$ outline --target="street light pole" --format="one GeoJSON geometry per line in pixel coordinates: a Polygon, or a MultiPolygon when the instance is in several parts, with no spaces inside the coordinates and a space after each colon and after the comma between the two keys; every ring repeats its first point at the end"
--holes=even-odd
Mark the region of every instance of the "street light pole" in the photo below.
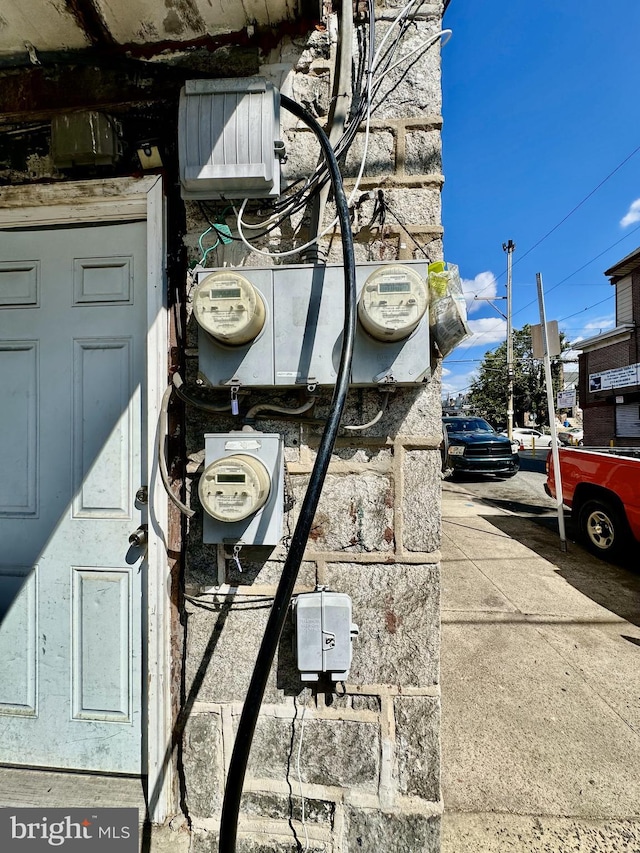
{"type": "Polygon", "coordinates": [[[509,439],[513,439],[514,389],[513,329],[512,326],[512,255],[515,248],[515,244],[511,239],[506,243],[502,244],[503,251],[507,252],[507,398],[507,431],[509,439]]]}

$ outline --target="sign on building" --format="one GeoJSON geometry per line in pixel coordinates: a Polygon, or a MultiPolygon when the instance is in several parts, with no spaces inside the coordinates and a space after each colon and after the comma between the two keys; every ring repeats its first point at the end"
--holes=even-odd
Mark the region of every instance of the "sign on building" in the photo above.
{"type": "Polygon", "coordinates": [[[629,365],[604,371],[597,373],[589,374],[589,391],[594,392],[604,390],[616,389],[640,384],[640,363],[629,365]]]}

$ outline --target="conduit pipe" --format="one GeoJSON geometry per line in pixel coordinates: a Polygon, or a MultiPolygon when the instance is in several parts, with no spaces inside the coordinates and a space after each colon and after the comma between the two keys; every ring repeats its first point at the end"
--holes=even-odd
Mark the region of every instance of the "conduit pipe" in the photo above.
{"type": "Polygon", "coordinates": [[[285,622],[294,588],[336,439],[348,392],[356,325],[356,281],[354,248],[347,201],[336,157],[328,137],[315,119],[297,103],[285,96],[281,96],[281,105],[308,126],[316,135],[327,160],[340,223],[345,277],[344,311],[345,315],[343,341],[337,377],[326,426],[321,437],[316,459],[294,532],[248,689],[236,735],[223,802],[219,841],[219,853],[235,853],[240,803],[249,755],[260,709],[270,671],[285,622]]]}

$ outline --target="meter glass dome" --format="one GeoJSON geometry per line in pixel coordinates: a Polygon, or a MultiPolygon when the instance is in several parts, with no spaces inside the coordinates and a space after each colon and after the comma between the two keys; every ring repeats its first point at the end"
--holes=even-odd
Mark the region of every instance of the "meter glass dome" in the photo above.
{"type": "Polygon", "coordinates": [[[193,298],[194,315],[200,326],[219,342],[233,346],[249,343],[257,337],[264,326],[266,315],[265,303],[260,293],[248,279],[233,270],[222,269],[209,274],[199,282],[194,291],[193,298]]]}
{"type": "Polygon", "coordinates": [[[229,522],[241,521],[254,514],[263,507],[269,496],[271,485],[271,480],[268,470],[260,460],[247,454],[236,454],[217,459],[205,469],[199,483],[199,497],[206,512],[218,521],[229,522]]]}
{"type": "Polygon", "coordinates": [[[426,282],[416,271],[407,266],[397,266],[379,268],[368,277],[363,287],[358,304],[358,315],[363,328],[374,338],[381,341],[397,341],[409,337],[419,324],[426,311],[428,303],[428,294],[426,282]]]}

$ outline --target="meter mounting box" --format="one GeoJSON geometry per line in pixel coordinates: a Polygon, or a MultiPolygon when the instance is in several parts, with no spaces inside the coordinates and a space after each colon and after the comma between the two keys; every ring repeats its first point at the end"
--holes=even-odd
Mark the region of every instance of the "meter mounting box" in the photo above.
{"type": "Polygon", "coordinates": [[[280,98],[278,89],[263,77],[187,80],[179,99],[178,149],[182,199],[261,198],[280,195],[280,158],[285,152],[280,139],[280,98]]]}
{"type": "Polygon", "coordinates": [[[283,440],[280,434],[238,431],[224,434],[205,434],[205,462],[199,488],[200,498],[203,505],[203,543],[210,544],[277,545],[282,537],[284,513],[284,465],[283,440]]]}
{"type": "Polygon", "coordinates": [[[318,681],[321,673],[328,673],[332,681],[342,681],[348,678],[352,657],[352,640],[358,633],[358,627],[352,623],[352,600],[347,594],[323,590],[319,590],[312,593],[304,593],[297,596],[293,610],[296,658],[302,681],[313,682],[318,681]]]}
{"type": "MultiPolygon", "coordinates": [[[[344,316],[344,270],[342,265],[292,265],[267,268],[237,268],[233,271],[242,275],[260,294],[265,306],[265,324],[255,339],[239,346],[226,345],[199,327],[199,368],[202,379],[214,388],[234,384],[250,387],[298,387],[308,385],[333,385],[336,380],[341,351],[344,316]]],[[[356,266],[357,297],[360,301],[350,383],[358,387],[380,387],[386,384],[413,385],[423,383],[431,374],[431,353],[427,293],[427,263],[421,260],[388,263],[363,263],[356,266]],[[376,327],[387,318],[402,318],[403,313],[409,317],[409,324],[404,331],[393,328],[387,339],[375,338],[376,327]],[[404,289],[413,291],[404,300],[404,289]],[[374,303],[370,294],[376,290],[374,303]]],[[[215,270],[203,268],[196,273],[196,283],[205,282],[215,270]]]]}

